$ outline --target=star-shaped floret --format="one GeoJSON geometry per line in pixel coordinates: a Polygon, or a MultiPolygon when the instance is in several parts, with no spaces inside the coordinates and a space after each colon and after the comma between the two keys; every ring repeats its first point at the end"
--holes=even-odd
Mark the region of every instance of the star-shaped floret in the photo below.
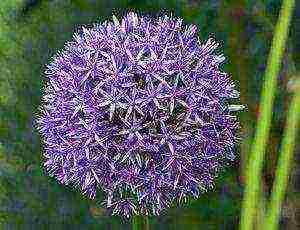
{"type": "Polygon", "coordinates": [[[140,131],[146,127],[147,127],[147,124],[144,124],[142,120],[138,120],[134,114],[132,121],[129,121],[125,119],[121,119],[124,124],[124,129],[120,131],[117,135],[125,135],[127,140],[131,140],[135,137],[140,141],[144,140],[143,139],[142,135],[141,135],[140,131]]]}
{"type": "Polygon", "coordinates": [[[132,114],[132,112],[135,116],[135,112],[137,112],[141,115],[144,116],[143,108],[142,107],[144,100],[145,99],[140,96],[142,94],[135,88],[129,88],[129,93],[128,93],[124,96],[124,100],[125,100],[124,104],[126,107],[126,111],[125,120],[129,120],[128,119],[132,114]]]}
{"type": "Polygon", "coordinates": [[[171,153],[174,154],[176,150],[176,143],[181,140],[183,140],[189,136],[189,133],[180,131],[181,127],[179,125],[177,128],[172,127],[168,127],[166,126],[164,121],[160,121],[160,132],[154,135],[158,137],[161,145],[167,144],[168,147],[171,153]]]}
{"type": "MultiPolygon", "coordinates": [[[[148,105],[149,103],[153,103],[158,109],[162,109],[162,108],[159,102],[160,94],[160,87],[155,88],[152,79],[148,79],[150,80],[146,83],[145,89],[141,89],[140,91],[144,98],[143,105],[148,105]]],[[[153,114],[152,107],[153,106],[149,106],[149,111],[152,115],[153,114]]]]}
{"type": "Polygon", "coordinates": [[[110,121],[112,120],[113,116],[114,113],[117,108],[121,108],[126,109],[125,105],[121,100],[124,96],[124,92],[112,86],[110,90],[112,91],[108,92],[107,92],[101,89],[98,89],[98,91],[101,95],[102,96],[101,101],[98,105],[97,107],[100,107],[109,106],[109,117],[110,121]]]}
{"type": "Polygon", "coordinates": [[[186,104],[183,99],[183,98],[186,94],[187,89],[179,87],[179,82],[181,79],[181,75],[179,74],[177,74],[174,80],[174,82],[166,91],[163,96],[160,96],[160,98],[164,99],[168,99],[168,100],[170,104],[170,113],[172,114],[176,104],[176,102],[181,104],[182,105],[186,106],[186,104]]]}

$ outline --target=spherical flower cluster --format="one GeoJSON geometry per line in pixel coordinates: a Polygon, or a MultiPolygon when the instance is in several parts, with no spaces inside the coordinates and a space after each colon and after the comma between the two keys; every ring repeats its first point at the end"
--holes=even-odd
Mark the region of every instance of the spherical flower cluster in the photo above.
{"type": "Polygon", "coordinates": [[[156,20],[130,12],[120,21],[113,15],[113,21],[95,25],[90,28],[83,27],[81,31],[75,34],[73,41],[66,43],[64,50],[55,56],[45,72],[47,78],[40,115],[37,120],[39,131],[43,139],[44,149],[44,166],[47,172],[63,184],[70,184],[81,189],[82,193],[93,199],[96,197],[96,190],[101,189],[105,195],[105,206],[114,213],[128,217],[134,214],[157,215],[173,203],[184,201],[190,197],[197,197],[212,186],[219,170],[235,156],[234,151],[239,125],[232,111],[239,109],[239,106],[229,104],[229,99],[238,98],[240,94],[234,88],[234,84],[227,74],[219,70],[219,66],[225,59],[223,55],[217,55],[213,53],[219,44],[210,39],[203,44],[197,37],[197,27],[193,25],[183,25],[183,20],[165,16],[156,20]]]}

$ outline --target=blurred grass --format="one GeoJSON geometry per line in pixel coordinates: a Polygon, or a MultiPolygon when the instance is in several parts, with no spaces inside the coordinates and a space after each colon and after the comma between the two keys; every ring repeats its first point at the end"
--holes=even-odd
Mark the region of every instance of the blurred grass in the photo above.
{"type": "MultiPolygon", "coordinates": [[[[213,35],[222,44],[220,49],[229,59],[222,69],[231,74],[241,92],[241,103],[247,105],[247,111],[240,114],[242,127],[243,140],[240,158],[244,159],[252,136],[257,112],[257,102],[262,84],[264,70],[271,39],[281,2],[277,0],[258,1],[180,0],[165,1],[151,0],[140,1],[134,0],[121,1],[113,0],[108,1],[86,0],[79,1],[63,0],[41,1],[27,0],[21,1],[1,0],[0,7],[0,125],[0,223],[4,224],[4,229],[43,229],[44,225],[51,229],[81,229],[87,227],[91,229],[130,229],[132,225],[117,217],[108,217],[97,201],[91,201],[80,195],[79,191],[61,185],[55,180],[45,175],[41,167],[41,148],[39,138],[33,126],[33,122],[42,93],[44,65],[50,61],[50,57],[63,47],[64,43],[72,38],[72,33],[78,29],[81,24],[89,24],[106,19],[113,13],[120,17],[128,9],[154,15],[159,12],[172,12],[181,17],[188,23],[197,23],[200,28],[199,37],[204,40],[213,35]]],[[[243,186],[243,180],[236,168],[240,167],[238,160],[220,175],[213,190],[198,199],[187,204],[172,208],[159,217],[149,218],[150,229],[237,229],[240,215],[243,186]]],[[[275,101],[276,112],[273,125],[273,136],[277,137],[285,114],[283,106],[275,101]]],[[[286,72],[294,63],[291,56],[286,56],[286,61],[281,70],[281,75],[288,79],[286,72]]],[[[285,87],[281,80],[278,94],[285,95],[285,87]]],[[[100,194],[97,199],[102,199],[100,194]]],[[[292,41],[289,46],[293,47],[292,41]]],[[[274,150],[269,150],[274,154],[274,150]]]]}

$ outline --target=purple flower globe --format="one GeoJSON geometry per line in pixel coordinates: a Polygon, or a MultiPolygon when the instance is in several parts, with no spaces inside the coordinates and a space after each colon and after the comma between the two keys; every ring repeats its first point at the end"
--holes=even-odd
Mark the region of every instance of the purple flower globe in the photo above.
{"type": "Polygon", "coordinates": [[[219,65],[225,60],[224,56],[213,54],[219,44],[210,39],[203,43],[197,38],[197,27],[193,25],[183,25],[183,20],[165,16],[156,20],[129,12],[120,22],[114,15],[112,22],[105,21],[90,28],[83,27],[81,32],[74,35],[73,41],[66,43],[64,50],[56,55],[46,71],[47,82],[42,100],[41,112],[37,120],[38,128],[43,140],[45,170],[63,184],[70,184],[80,188],[83,194],[94,200],[98,189],[105,194],[105,207],[114,214],[129,217],[134,214],[157,215],[175,202],[182,202],[191,197],[196,198],[214,185],[214,180],[222,168],[235,157],[234,149],[238,139],[239,122],[232,112],[239,110],[242,106],[229,104],[231,99],[240,97],[238,91],[234,89],[234,84],[227,74],[219,70],[219,65]]]}

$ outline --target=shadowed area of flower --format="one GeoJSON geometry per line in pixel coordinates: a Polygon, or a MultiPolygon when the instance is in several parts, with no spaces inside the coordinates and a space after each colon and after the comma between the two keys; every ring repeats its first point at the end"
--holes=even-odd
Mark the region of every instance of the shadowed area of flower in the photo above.
{"type": "Polygon", "coordinates": [[[238,139],[238,121],[232,113],[243,107],[239,105],[230,105],[231,100],[239,97],[238,91],[234,89],[234,84],[228,75],[219,69],[219,65],[225,60],[224,56],[213,54],[219,44],[211,39],[203,43],[197,38],[197,27],[193,25],[184,25],[182,20],[164,16],[156,20],[130,12],[120,22],[114,15],[112,22],[105,21],[101,24],[96,24],[89,28],[83,27],[81,31],[74,35],[73,41],[66,43],[65,49],[55,56],[45,72],[47,78],[40,115],[37,121],[44,145],[44,166],[48,173],[64,184],[72,184],[81,189],[82,193],[94,200],[98,187],[106,193],[105,205],[112,213],[128,217],[136,213],[157,215],[173,203],[185,201],[189,197],[197,198],[202,193],[213,187],[214,179],[226,163],[234,159],[234,147],[238,139]]]}

